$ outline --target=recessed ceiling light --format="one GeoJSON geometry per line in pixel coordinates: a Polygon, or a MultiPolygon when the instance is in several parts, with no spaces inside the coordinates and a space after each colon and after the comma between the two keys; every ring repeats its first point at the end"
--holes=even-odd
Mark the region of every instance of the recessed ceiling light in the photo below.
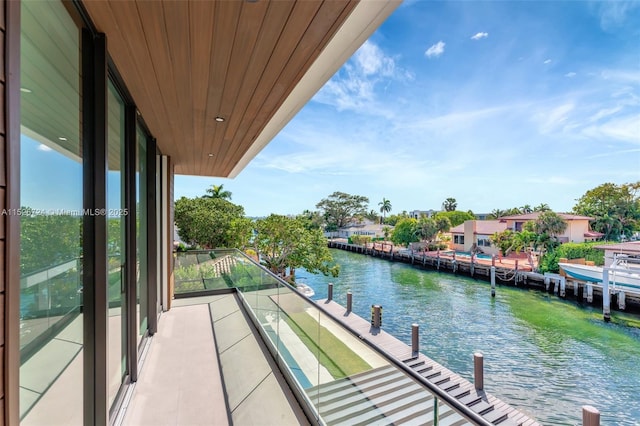
{"type": "Polygon", "coordinates": [[[219,116],[218,115],[215,119],[215,121],[219,122],[223,122],[226,120],[223,117],[219,116]]]}
{"type": "Polygon", "coordinates": [[[67,138],[65,137],[59,137],[57,138],[61,141],[67,141],[67,138]]]}
{"type": "Polygon", "coordinates": [[[208,156],[209,157],[214,157],[214,154],[213,153],[209,153],[208,156]]]}
{"type": "Polygon", "coordinates": [[[24,87],[21,87],[20,90],[21,92],[26,93],[32,93],[32,90],[29,89],[24,87]]]}

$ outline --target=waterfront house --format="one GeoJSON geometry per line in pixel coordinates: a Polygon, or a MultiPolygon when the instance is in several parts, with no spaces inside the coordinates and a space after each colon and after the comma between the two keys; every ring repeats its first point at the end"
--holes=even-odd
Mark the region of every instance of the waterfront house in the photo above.
{"type": "Polygon", "coordinates": [[[389,234],[393,230],[393,226],[386,225],[377,223],[367,219],[365,219],[359,222],[352,223],[343,228],[340,228],[337,232],[337,236],[340,238],[348,238],[354,235],[363,236],[368,236],[372,238],[385,238],[385,228],[389,228],[389,234]]]}
{"type": "Polygon", "coordinates": [[[503,231],[507,229],[507,225],[506,221],[496,220],[467,220],[464,223],[450,229],[449,232],[451,236],[450,246],[452,250],[468,252],[475,246],[483,253],[488,254],[499,254],[499,249],[491,244],[489,239],[494,233],[503,231]]]}
{"type": "MultiPolygon", "coordinates": [[[[498,220],[470,220],[450,229],[451,239],[450,245],[453,250],[469,252],[474,245],[484,253],[489,254],[498,254],[499,249],[491,245],[489,237],[497,232],[501,232],[506,230],[521,231],[525,223],[529,221],[534,221],[539,217],[540,212],[535,212],[529,214],[515,215],[503,217],[498,220]]],[[[595,241],[603,236],[603,234],[590,230],[589,225],[590,217],[561,213],[557,214],[567,222],[567,230],[557,237],[561,243],[570,242],[574,242],[579,243],[589,241],[595,241]]]]}
{"type": "MultiPolygon", "coordinates": [[[[570,242],[579,243],[590,241],[595,241],[602,237],[602,233],[597,232],[590,230],[589,221],[594,219],[590,217],[563,213],[557,213],[567,224],[566,230],[561,234],[557,236],[559,241],[562,243],[570,242]]],[[[506,221],[507,228],[516,231],[521,231],[525,222],[537,220],[541,212],[533,212],[527,214],[515,215],[502,217],[500,220],[506,221]]]]}

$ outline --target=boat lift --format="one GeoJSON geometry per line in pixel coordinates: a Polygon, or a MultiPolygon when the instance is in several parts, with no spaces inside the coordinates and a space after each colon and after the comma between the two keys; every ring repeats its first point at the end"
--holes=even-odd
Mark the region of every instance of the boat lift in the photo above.
{"type": "Polygon", "coordinates": [[[614,293],[618,293],[618,303],[622,309],[624,309],[625,301],[625,286],[616,286],[616,274],[619,272],[629,273],[629,271],[637,269],[640,274],[640,258],[623,254],[619,254],[614,256],[612,266],[603,268],[602,284],[603,288],[603,317],[606,322],[610,322],[610,290],[614,293]],[[638,265],[638,268],[628,266],[631,264],[634,265],[638,265]],[[609,284],[611,280],[612,288],[610,289],[609,284]]]}

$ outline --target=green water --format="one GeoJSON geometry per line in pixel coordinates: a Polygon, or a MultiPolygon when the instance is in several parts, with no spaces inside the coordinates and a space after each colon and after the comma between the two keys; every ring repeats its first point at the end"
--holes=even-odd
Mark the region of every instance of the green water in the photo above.
{"type": "Polygon", "coordinates": [[[369,318],[371,304],[381,304],[383,308],[383,328],[410,345],[411,323],[420,324],[420,344],[423,353],[468,379],[473,379],[472,353],[476,351],[483,352],[485,360],[485,390],[536,418],[541,424],[560,425],[581,425],[581,405],[593,405],[601,411],[602,425],[640,425],[640,322],[637,316],[614,313],[612,323],[603,323],[600,309],[584,306],[537,291],[499,286],[495,300],[490,297],[489,283],[447,274],[420,270],[410,266],[333,249],[334,258],[342,265],[340,277],[332,278],[299,272],[297,278],[315,289],[317,299],[326,298],[328,282],[334,282],[334,300],[346,306],[346,291],[352,290],[354,313],[369,318]]]}

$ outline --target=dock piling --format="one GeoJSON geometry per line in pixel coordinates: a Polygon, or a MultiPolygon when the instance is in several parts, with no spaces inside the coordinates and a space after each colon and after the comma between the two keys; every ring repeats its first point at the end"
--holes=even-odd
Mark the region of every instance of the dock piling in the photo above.
{"type": "Polygon", "coordinates": [[[592,406],[586,405],[582,407],[582,426],[600,426],[600,413],[598,409],[592,406]]]}
{"type": "Polygon", "coordinates": [[[380,328],[381,327],[382,315],[382,306],[380,305],[372,305],[371,310],[372,317],[371,320],[371,325],[376,328],[380,328]]]}
{"type": "Polygon", "coordinates": [[[626,306],[626,296],[625,292],[621,291],[619,291],[618,294],[618,308],[621,310],[625,310],[626,306]]]}
{"type": "Polygon", "coordinates": [[[491,292],[491,297],[495,297],[496,291],[496,270],[495,266],[493,266],[490,268],[490,272],[491,292]]]}
{"type": "Polygon", "coordinates": [[[412,353],[416,355],[419,351],[419,325],[415,323],[413,323],[411,327],[412,327],[412,353]]]}
{"type": "Polygon", "coordinates": [[[602,290],[603,304],[603,317],[605,322],[610,322],[610,304],[609,281],[609,271],[606,267],[603,270],[602,284],[603,286],[602,290]]]}
{"type": "Polygon", "coordinates": [[[333,300],[333,283],[329,283],[328,286],[328,291],[327,300],[329,301],[333,300]]]}
{"type": "Polygon", "coordinates": [[[482,390],[483,388],[484,375],[483,370],[483,354],[478,352],[473,354],[474,360],[474,385],[476,390],[482,390]]]}
{"type": "Polygon", "coordinates": [[[563,299],[566,295],[566,278],[564,277],[560,277],[560,297],[563,297],[563,299]]]}
{"type": "Polygon", "coordinates": [[[352,310],[352,293],[353,292],[349,291],[347,293],[347,312],[351,312],[352,310]]]}
{"type": "Polygon", "coordinates": [[[586,285],[585,283],[583,298],[585,298],[589,304],[593,302],[593,286],[591,283],[587,283],[586,285]]]}

